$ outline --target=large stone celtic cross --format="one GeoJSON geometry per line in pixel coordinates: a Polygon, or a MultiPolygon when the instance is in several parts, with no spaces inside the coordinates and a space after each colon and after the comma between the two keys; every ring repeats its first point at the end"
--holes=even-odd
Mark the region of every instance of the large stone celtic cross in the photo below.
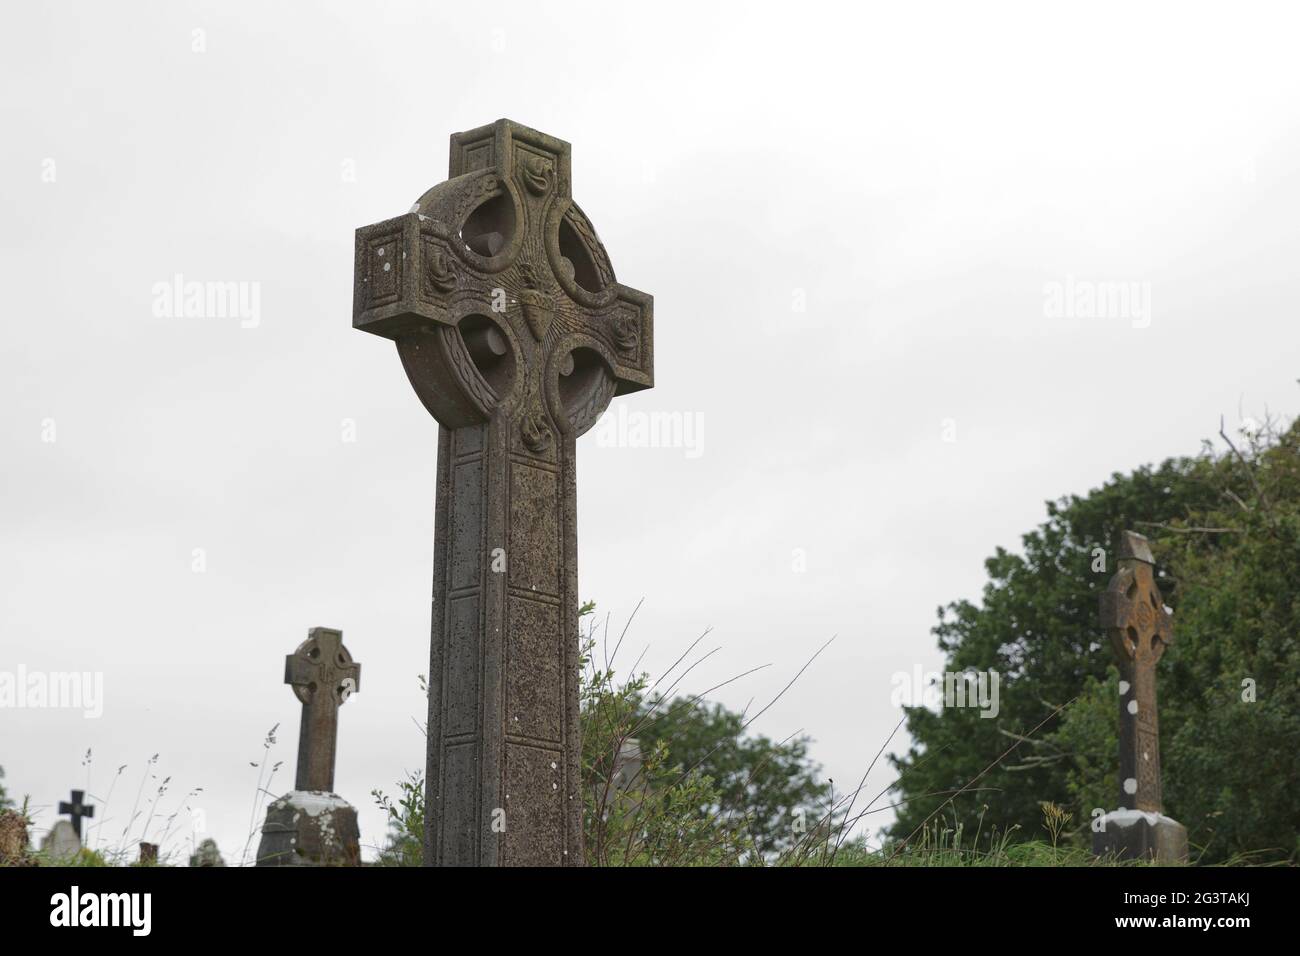
{"type": "Polygon", "coordinates": [[[451,137],[450,179],[424,193],[409,214],[356,231],[354,327],[392,339],[416,394],[439,424],[438,467],[429,706],[425,862],[432,865],[581,864],[582,806],[579,729],[575,440],[595,423],[614,395],[652,387],[652,297],[617,283],[608,256],[587,217],[571,199],[569,144],[507,120],[451,137]]]}
{"type": "Polygon", "coordinates": [[[1133,532],[1122,533],[1118,550],[1118,570],[1101,598],[1101,622],[1108,634],[1120,666],[1120,807],[1158,814],[1162,812],[1162,804],[1155,666],[1173,639],[1172,622],[1154,578],[1154,561],[1146,537],[1133,532]]]}

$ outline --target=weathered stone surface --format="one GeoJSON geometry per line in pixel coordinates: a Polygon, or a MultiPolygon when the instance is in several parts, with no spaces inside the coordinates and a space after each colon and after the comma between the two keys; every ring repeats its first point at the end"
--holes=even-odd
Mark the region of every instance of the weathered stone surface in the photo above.
{"type": "Polygon", "coordinates": [[[1188,858],[1187,832],[1183,825],[1162,814],[1122,809],[1105,814],[1101,819],[1099,829],[1093,833],[1093,852],[1098,856],[1113,854],[1122,859],[1153,859],[1160,862],[1175,863],[1186,862],[1188,858]]]}
{"type": "Polygon", "coordinates": [[[342,642],[342,632],[334,629],[317,627],[310,630],[308,639],[286,658],[284,682],[291,686],[302,707],[295,787],[299,790],[331,791],[333,787],[337,740],[338,710],[351,694],[359,690],[360,665],[354,661],[342,642]]]}
{"type": "Polygon", "coordinates": [[[27,820],[22,814],[14,810],[0,810],[0,865],[11,866],[30,865],[33,861],[29,853],[29,836],[27,820]]]}
{"type": "Polygon", "coordinates": [[[1166,649],[1174,640],[1172,621],[1154,577],[1154,561],[1146,537],[1128,530],[1122,534],[1117,549],[1118,569],[1100,600],[1100,617],[1120,666],[1120,813],[1106,815],[1104,831],[1094,830],[1094,852],[1157,857],[1164,862],[1186,861],[1187,845],[1185,828],[1163,815],[1155,667],[1166,649]]]}
{"type": "Polygon", "coordinates": [[[58,863],[70,861],[78,854],[82,847],[80,835],[76,831],[72,823],[66,820],[58,820],[42,842],[41,849],[50,861],[58,863]]]}
{"type": "Polygon", "coordinates": [[[577,864],[582,862],[579,728],[575,442],[602,414],[613,396],[653,386],[652,298],[616,282],[608,255],[587,218],[571,198],[570,144],[506,120],[451,137],[450,179],[424,193],[410,213],[356,231],[353,327],[392,339],[417,396],[440,425],[428,730],[426,864],[577,864]]]}
{"type": "Polygon", "coordinates": [[[333,792],[339,707],[359,688],[359,667],[342,643],[342,631],[319,627],[310,629],[308,639],[286,658],[285,679],[302,705],[296,781],[296,790],[275,800],[268,809],[255,864],[261,866],[359,865],[359,833],[355,809],[333,792]]]}
{"type": "Polygon", "coordinates": [[[215,840],[210,838],[202,840],[195,853],[189,857],[189,867],[225,867],[226,863],[220,853],[215,840]]]}
{"type": "Polygon", "coordinates": [[[616,808],[625,813],[635,812],[643,797],[646,785],[644,773],[644,757],[639,741],[635,738],[627,738],[621,742],[613,758],[608,781],[597,781],[593,804],[604,814],[616,808]]]}
{"type": "Polygon", "coordinates": [[[159,847],[157,844],[141,841],[139,845],[139,850],[138,865],[143,866],[150,866],[157,865],[159,847]]]}
{"type": "Polygon", "coordinates": [[[336,794],[316,791],[293,791],[275,800],[268,809],[256,860],[256,866],[355,866],[360,864],[359,831],[355,809],[336,794]]]}

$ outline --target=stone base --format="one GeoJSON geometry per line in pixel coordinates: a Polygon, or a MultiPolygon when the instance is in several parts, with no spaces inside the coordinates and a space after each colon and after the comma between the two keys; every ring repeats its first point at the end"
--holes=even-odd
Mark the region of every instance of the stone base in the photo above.
{"type": "Polygon", "coordinates": [[[1185,827],[1176,821],[1161,814],[1123,809],[1107,813],[1098,825],[1104,825],[1104,832],[1093,831],[1093,853],[1099,856],[1106,855],[1117,856],[1121,859],[1146,859],[1165,864],[1182,864],[1188,861],[1187,833],[1185,827]]]}
{"type": "Polygon", "coordinates": [[[256,866],[360,866],[359,832],[356,810],[336,794],[317,791],[292,791],[273,802],[268,809],[256,860],[256,866]]]}
{"type": "Polygon", "coordinates": [[[15,810],[0,810],[0,866],[36,866],[36,861],[29,852],[29,838],[26,818],[15,810]]]}

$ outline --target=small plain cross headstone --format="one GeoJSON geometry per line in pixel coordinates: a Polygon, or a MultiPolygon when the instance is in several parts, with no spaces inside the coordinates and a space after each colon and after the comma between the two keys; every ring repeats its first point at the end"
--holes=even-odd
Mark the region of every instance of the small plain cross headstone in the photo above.
{"type": "Polygon", "coordinates": [[[60,862],[70,860],[78,855],[82,847],[81,840],[72,823],[66,820],[59,820],[53,826],[42,842],[41,848],[43,853],[52,861],[60,862]]]}
{"type": "Polygon", "coordinates": [[[60,801],[58,809],[58,813],[62,815],[70,815],[72,827],[80,840],[82,832],[81,818],[94,816],[94,806],[84,804],[84,791],[72,790],[70,794],[71,801],[60,801]]]}
{"type": "Polygon", "coordinates": [[[358,689],[360,668],[342,643],[342,631],[319,627],[310,629],[308,639],[286,658],[284,679],[302,705],[295,790],[273,801],[268,809],[256,860],[258,866],[306,865],[355,865],[360,862],[359,833],[356,810],[333,792],[339,707],[358,689]]]}
{"type": "Polygon", "coordinates": [[[635,738],[626,738],[620,745],[614,761],[612,776],[612,790],[623,793],[639,789],[643,784],[642,780],[644,759],[639,741],[635,738]]]}
{"type": "Polygon", "coordinates": [[[449,180],[425,192],[409,213],[356,231],[353,327],[393,340],[413,390],[439,425],[434,574],[427,737],[425,864],[430,865],[580,865],[583,860],[578,671],[576,439],[594,425],[614,396],[653,386],[652,297],[616,282],[610,260],[590,221],[572,198],[570,144],[508,120],[452,135],[449,180]]]}
{"type": "Polygon", "coordinates": [[[1093,848],[1098,855],[1109,853],[1125,858],[1153,858],[1162,862],[1182,862],[1187,860],[1187,836],[1184,826],[1163,815],[1155,668],[1174,638],[1171,618],[1155,580],[1154,560],[1146,537],[1128,530],[1121,535],[1117,551],[1118,569],[1100,599],[1100,618],[1119,663],[1120,721],[1120,809],[1106,814],[1094,827],[1093,848]]]}

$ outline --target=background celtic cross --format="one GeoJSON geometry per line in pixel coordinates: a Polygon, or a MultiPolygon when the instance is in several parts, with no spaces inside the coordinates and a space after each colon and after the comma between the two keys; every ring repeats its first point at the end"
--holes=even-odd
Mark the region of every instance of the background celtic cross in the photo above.
{"type": "Polygon", "coordinates": [[[509,120],[451,136],[450,179],[424,193],[409,214],[356,231],[353,326],[393,340],[413,390],[440,425],[430,666],[425,860],[430,864],[579,864],[582,856],[578,678],[576,491],[576,439],[594,424],[615,395],[653,386],[652,298],[617,282],[608,256],[586,216],[571,198],[570,145],[509,120]]]}
{"type": "Polygon", "coordinates": [[[1154,561],[1146,537],[1128,530],[1121,535],[1117,550],[1118,569],[1101,598],[1101,624],[1106,630],[1120,665],[1120,807],[1161,814],[1162,810],[1155,666],[1173,639],[1172,621],[1154,577],[1154,561]]]}
{"type": "Polygon", "coordinates": [[[286,656],[285,683],[290,684],[296,697],[302,703],[295,790],[333,792],[339,708],[359,687],[359,666],[342,643],[342,631],[318,627],[310,629],[308,638],[293,653],[286,656]]]}
{"type": "Polygon", "coordinates": [[[58,806],[58,814],[63,815],[70,815],[72,827],[79,839],[82,835],[82,828],[81,821],[83,817],[94,817],[94,806],[84,803],[84,791],[72,790],[70,794],[70,801],[61,801],[58,806]]]}

